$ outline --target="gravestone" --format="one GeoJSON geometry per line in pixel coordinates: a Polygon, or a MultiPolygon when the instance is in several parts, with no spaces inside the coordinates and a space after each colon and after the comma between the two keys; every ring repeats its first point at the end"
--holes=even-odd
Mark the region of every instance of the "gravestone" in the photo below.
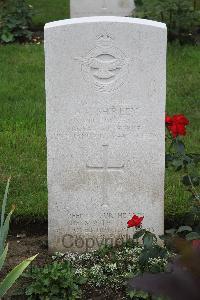
{"type": "Polygon", "coordinates": [[[164,213],[163,196],[164,191],[165,149],[165,131],[164,120],[165,116],[166,70],[166,28],[165,24],[147,20],[119,17],[92,17],[53,22],[45,25],[46,90],[47,108],[47,146],[49,221],[49,251],[77,251],[82,252],[97,248],[106,243],[116,244],[127,238],[132,233],[131,229],[127,232],[127,222],[134,212],[145,217],[143,225],[158,234],[163,234],[164,213]]]}
{"type": "Polygon", "coordinates": [[[131,16],[135,7],[134,2],[134,0],[71,0],[70,3],[70,12],[71,18],[83,17],[94,16],[131,16]]]}

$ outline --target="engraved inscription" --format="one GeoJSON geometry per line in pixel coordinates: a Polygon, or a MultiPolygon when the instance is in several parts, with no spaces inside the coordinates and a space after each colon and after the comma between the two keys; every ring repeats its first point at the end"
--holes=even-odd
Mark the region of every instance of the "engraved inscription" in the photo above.
{"type": "Polygon", "coordinates": [[[101,0],[103,1],[102,6],[102,10],[106,10],[108,8],[107,4],[107,0],[101,0]]]}
{"type": "Polygon", "coordinates": [[[124,53],[124,52],[119,49],[113,45],[114,41],[110,34],[101,34],[97,39],[97,47],[93,49],[84,57],[80,57],[74,58],[79,61],[81,65],[81,70],[83,74],[84,79],[92,86],[94,86],[97,91],[102,92],[111,92],[119,88],[127,80],[129,60],[124,53]]]}
{"type": "MultiPolygon", "coordinates": [[[[71,132],[74,139],[92,139],[90,138],[101,139],[102,144],[110,138],[118,139],[125,138],[132,134],[139,135],[138,131],[142,130],[142,126],[136,123],[137,117],[140,113],[141,109],[138,107],[134,107],[130,105],[110,105],[106,106],[92,107],[87,107],[84,111],[84,124],[82,124],[76,116],[66,127],[66,132],[71,132]]],[[[77,114],[78,118],[81,113],[78,111],[77,114]]]]}
{"type": "Polygon", "coordinates": [[[107,231],[108,230],[113,233],[119,233],[119,229],[117,228],[113,228],[114,221],[117,220],[117,224],[121,226],[125,231],[126,227],[126,221],[132,216],[131,212],[127,213],[127,212],[104,212],[100,215],[98,220],[90,218],[89,220],[87,215],[80,213],[82,214],[70,213],[68,216],[69,220],[70,232],[82,232],[82,231],[84,227],[84,232],[90,233],[103,232],[107,231]]]}
{"type": "Polygon", "coordinates": [[[86,168],[91,171],[98,171],[102,172],[102,206],[104,207],[108,207],[108,200],[107,183],[107,176],[109,171],[122,171],[120,170],[124,169],[124,164],[119,166],[110,166],[108,162],[108,149],[109,145],[102,145],[103,147],[103,162],[102,166],[93,166],[86,164],[86,168]]]}

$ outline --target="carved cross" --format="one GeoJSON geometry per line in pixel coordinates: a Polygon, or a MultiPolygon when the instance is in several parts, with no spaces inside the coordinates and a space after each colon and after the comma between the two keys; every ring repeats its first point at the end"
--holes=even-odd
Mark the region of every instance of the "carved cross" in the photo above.
{"type": "Polygon", "coordinates": [[[101,172],[103,176],[102,177],[102,207],[103,205],[107,206],[108,205],[108,201],[107,182],[107,175],[112,171],[120,171],[124,168],[124,164],[119,166],[113,166],[109,165],[108,160],[108,149],[109,145],[102,145],[103,147],[103,162],[101,166],[91,166],[87,164],[86,163],[86,168],[90,171],[94,171],[101,172]]]}

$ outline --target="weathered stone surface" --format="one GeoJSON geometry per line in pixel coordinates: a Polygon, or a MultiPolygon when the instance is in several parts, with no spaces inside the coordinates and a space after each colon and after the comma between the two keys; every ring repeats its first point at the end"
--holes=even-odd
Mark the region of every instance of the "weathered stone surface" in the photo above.
{"type": "Polygon", "coordinates": [[[70,10],[71,18],[81,17],[96,16],[131,16],[133,11],[135,7],[134,0],[71,0],[70,3],[70,10]]]}
{"type": "Polygon", "coordinates": [[[144,215],[144,226],[152,229],[158,234],[163,233],[164,210],[163,204],[164,176],[165,129],[164,125],[165,109],[166,65],[166,28],[164,24],[146,20],[117,17],[93,17],[67,20],[50,23],[45,26],[46,86],[47,110],[48,189],[49,213],[49,246],[51,251],[87,251],[97,247],[104,243],[120,243],[122,237],[126,239],[126,233],[130,234],[132,230],[127,231],[127,222],[133,212],[144,215]]]}

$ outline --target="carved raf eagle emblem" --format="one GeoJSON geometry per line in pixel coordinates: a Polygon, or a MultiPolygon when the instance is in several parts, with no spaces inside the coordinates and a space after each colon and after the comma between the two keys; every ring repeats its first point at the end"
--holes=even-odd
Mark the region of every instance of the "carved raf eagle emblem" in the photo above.
{"type": "Polygon", "coordinates": [[[85,79],[90,85],[94,86],[97,91],[105,92],[109,92],[113,91],[121,86],[125,82],[128,72],[128,60],[125,54],[119,49],[113,45],[113,41],[112,37],[108,34],[103,34],[97,38],[97,47],[93,49],[88,53],[86,57],[79,57],[75,59],[80,62],[83,75],[85,79]]]}

